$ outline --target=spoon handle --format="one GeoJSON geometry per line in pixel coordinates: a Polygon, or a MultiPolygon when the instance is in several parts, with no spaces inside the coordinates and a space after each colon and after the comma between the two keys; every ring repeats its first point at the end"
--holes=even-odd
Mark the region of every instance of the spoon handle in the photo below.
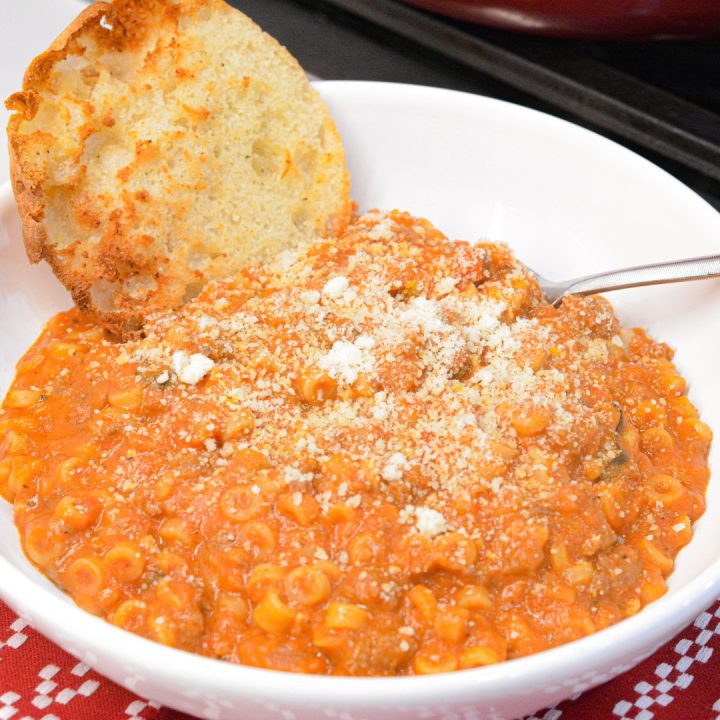
{"type": "Polygon", "coordinates": [[[566,285],[562,294],[588,295],[612,290],[709,278],[720,277],[720,255],[712,255],[704,257],[657,263],[595,274],[571,280],[566,285]]]}

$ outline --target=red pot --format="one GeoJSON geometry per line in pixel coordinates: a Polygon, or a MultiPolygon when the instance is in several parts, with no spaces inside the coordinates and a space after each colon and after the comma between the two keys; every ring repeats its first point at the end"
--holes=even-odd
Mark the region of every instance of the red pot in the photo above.
{"type": "Polygon", "coordinates": [[[549,36],[606,39],[634,39],[706,37],[720,35],[720,0],[404,0],[410,3],[428,10],[465,20],[506,29],[549,36]]]}

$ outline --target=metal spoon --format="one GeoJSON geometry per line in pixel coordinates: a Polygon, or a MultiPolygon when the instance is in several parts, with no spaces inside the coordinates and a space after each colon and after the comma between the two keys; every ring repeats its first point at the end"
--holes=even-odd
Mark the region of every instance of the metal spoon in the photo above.
{"type": "Polygon", "coordinates": [[[589,295],[614,290],[650,285],[688,281],[720,277],[720,254],[696,258],[651,264],[595,274],[560,282],[548,280],[529,268],[528,269],[536,278],[546,298],[551,304],[557,305],[565,295],[589,295]]]}

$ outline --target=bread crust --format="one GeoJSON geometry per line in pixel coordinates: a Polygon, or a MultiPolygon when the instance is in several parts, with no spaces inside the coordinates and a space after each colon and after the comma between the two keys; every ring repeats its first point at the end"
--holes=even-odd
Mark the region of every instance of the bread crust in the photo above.
{"type": "MultiPolygon", "coordinates": [[[[78,41],[91,41],[96,48],[113,53],[131,53],[141,47],[147,38],[176,23],[182,12],[193,10],[226,11],[227,7],[222,0],[111,0],[111,2],[97,2],[84,10],[46,51],[33,60],[25,73],[22,91],[10,96],[5,105],[13,112],[7,125],[11,181],[22,223],[24,244],[30,262],[47,261],[58,278],[71,293],[75,303],[114,333],[126,337],[139,333],[146,314],[178,305],[177,278],[164,270],[174,258],[155,255],[152,264],[140,259],[137,247],[131,247],[112,236],[112,226],[116,222],[118,237],[132,222],[111,213],[103,220],[100,256],[94,258],[92,249],[78,242],[58,249],[47,223],[47,213],[50,200],[46,190],[49,174],[46,166],[36,160],[22,126],[33,121],[43,105],[43,94],[50,92],[57,65],[86,51],[78,41]],[[147,277],[150,273],[158,285],[158,293],[148,302],[134,302],[127,294],[121,295],[117,306],[108,312],[93,301],[93,289],[98,278],[107,283],[122,282],[135,276],[147,277]],[[174,295],[163,296],[165,289],[172,286],[174,295]]],[[[331,212],[322,218],[322,227],[314,227],[312,232],[341,233],[350,221],[351,209],[349,178],[338,132],[325,107],[326,116],[322,124],[328,145],[339,148],[327,162],[332,164],[339,192],[331,212]],[[338,162],[342,163],[342,171],[338,174],[338,162]]],[[[291,63],[301,72],[300,65],[273,39],[272,44],[262,48],[272,62],[291,63]]],[[[214,276],[197,272],[198,288],[214,276]]],[[[134,199],[122,207],[135,208],[134,199]]],[[[52,146],[51,134],[45,142],[52,146]]],[[[252,21],[242,16],[254,28],[252,21]]]]}
{"type": "MultiPolygon", "coordinates": [[[[10,117],[7,129],[11,185],[22,222],[23,238],[29,260],[34,264],[44,259],[52,264],[51,258],[46,251],[47,234],[42,221],[44,216],[45,198],[42,185],[44,179],[25,166],[19,140],[21,122],[35,118],[41,100],[36,91],[47,78],[52,64],[65,54],[68,45],[76,35],[84,30],[88,24],[93,23],[106,12],[109,3],[97,2],[82,11],[78,17],[60,34],[47,50],[32,60],[24,75],[22,91],[12,94],[5,103],[7,109],[14,112],[10,117]]],[[[57,275],[59,269],[53,268],[57,275]]]]}
{"type": "MultiPolygon", "coordinates": [[[[55,40],[48,49],[33,59],[24,74],[22,91],[11,95],[5,102],[7,110],[14,111],[9,120],[7,129],[11,183],[22,225],[23,240],[30,263],[48,262],[56,276],[69,291],[76,305],[85,312],[91,315],[113,333],[126,338],[137,334],[143,320],[139,317],[122,317],[93,308],[89,289],[48,246],[48,234],[43,220],[47,201],[43,186],[46,177],[24,163],[22,149],[20,127],[23,121],[33,120],[41,102],[39,93],[49,78],[55,64],[67,56],[69,47],[78,36],[97,26],[102,18],[114,14],[114,8],[130,5],[143,6],[143,1],[127,3],[122,0],[113,4],[101,0],[83,10],[55,40]]],[[[122,49],[122,35],[111,44],[117,49],[122,49]]],[[[119,35],[117,25],[113,24],[113,35],[119,35]]],[[[158,4],[151,0],[152,5],[158,4]]]]}

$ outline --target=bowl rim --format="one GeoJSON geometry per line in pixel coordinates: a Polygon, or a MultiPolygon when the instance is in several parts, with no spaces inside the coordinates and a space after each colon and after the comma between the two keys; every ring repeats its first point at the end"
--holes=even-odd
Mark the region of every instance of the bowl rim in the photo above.
{"type": "MultiPolygon", "coordinates": [[[[110,652],[116,662],[127,658],[127,666],[146,668],[147,676],[176,681],[181,677],[192,678],[193,688],[232,688],[235,694],[313,704],[339,703],[346,707],[389,704],[404,700],[413,703],[446,702],[450,692],[463,697],[469,691],[496,696],[499,687],[523,693],[516,680],[530,687],[537,683],[562,685],[571,666],[575,676],[607,662],[615,662],[619,671],[641,660],[637,646],[652,636],[656,648],[720,596],[720,556],[687,584],[656,600],[632,617],[583,638],[535,654],[485,667],[427,676],[359,677],[299,674],[230,663],[165,646],[125,631],[79,608],[67,597],[60,597],[31,579],[0,554],[0,596],[21,616],[74,655],[90,658],[110,652]]],[[[668,173],[632,151],[596,133],[554,116],[501,100],[457,91],[418,85],[364,81],[320,81],[315,85],[330,103],[364,92],[376,101],[435,103],[440,99],[455,109],[471,106],[508,114],[522,121],[545,126],[559,133],[602,148],[635,165],[635,169],[649,174],[653,182],[666,185],[696,212],[703,213],[720,228],[720,214],[696,193],[668,173]]],[[[0,213],[15,206],[9,181],[0,186],[0,213]]]]}

